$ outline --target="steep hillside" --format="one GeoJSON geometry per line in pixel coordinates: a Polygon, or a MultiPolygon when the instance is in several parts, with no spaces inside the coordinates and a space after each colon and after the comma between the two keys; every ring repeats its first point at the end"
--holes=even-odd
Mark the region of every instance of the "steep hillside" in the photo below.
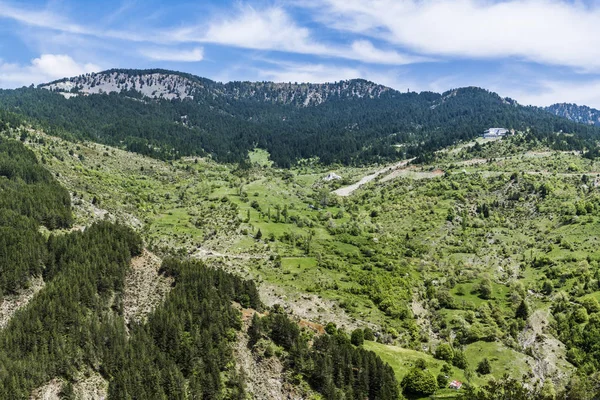
{"type": "Polygon", "coordinates": [[[545,110],[555,115],[577,122],[590,125],[600,126],[600,111],[586,106],[580,106],[576,104],[564,103],[558,103],[545,108],[545,110]]]}
{"type": "Polygon", "coordinates": [[[248,152],[258,147],[269,151],[272,159],[278,166],[288,167],[304,159],[317,158],[323,164],[361,165],[426,155],[437,149],[479,136],[486,129],[494,126],[524,131],[530,129],[532,134],[558,149],[572,148],[582,150],[594,147],[598,129],[554,116],[538,108],[520,106],[515,102],[479,88],[462,88],[443,93],[403,93],[363,80],[355,80],[326,84],[302,84],[259,82],[234,82],[223,84],[186,74],[161,70],[112,70],[58,81],[40,87],[0,91],[0,106],[35,119],[56,135],[88,139],[163,159],[208,155],[221,162],[246,164],[248,152]],[[555,135],[560,131],[574,135],[555,135]]]}

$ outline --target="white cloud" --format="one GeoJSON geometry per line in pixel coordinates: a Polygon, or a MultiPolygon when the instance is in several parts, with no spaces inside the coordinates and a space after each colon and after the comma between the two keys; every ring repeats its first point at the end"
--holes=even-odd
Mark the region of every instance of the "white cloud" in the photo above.
{"type": "Polygon", "coordinates": [[[370,63],[399,65],[426,61],[430,60],[423,57],[401,54],[394,50],[382,50],[377,48],[370,42],[366,40],[355,41],[351,44],[335,44],[319,42],[308,28],[299,26],[284,9],[277,7],[268,8],[259,11],[248,5],[239,9],[238,13],[232,17],[210,22],[207,29],[200,25],[180,28],[168,31],[161,35],[174,42],[185,43],[193,42],[200,43],[210,43],[259,50],[278,51],[301,54],[308,54],[326,57],[342,58],[370,63]]]}
{"type": "Polygon", "coordinates": [[[8,4],[0,0],[0,18],[10,19],[28,26],[76,35],[81,35],[112,39],[132,41],[133,42],[148,42],[163,43],[168,40],[156,34],[151,30],[144,32],[136,32],[123,30],[105,29],[101,29],[93,25],[84,25],[73,22],[66,16],[49,10],[36,10],[24,7],[16,7],[8,4]]]}
{"type": "Polygon", "coordinates": [[[381,64],[385,64],[400,65],[418,62],[432,61],[432,58],[419,57],[404,55],[392,50],[382,50],[374,47],[372,43],[366,40],[358,40],[353,42],[351,47],[353,54],[340,55],[342,57],[355,59],[366,62],[381,64]]]}
{"type": "Polygon", "coordinates": [[[27,25],[42,28],[46,28],[65,32],[81,34],[91,34],[90,30],[80,25],[71,22],[58,14],[45,10],[33,10],[29,8],[17,8],[3,2],[0,2],[0,17],[14,20],[27,25]]]}
{"type": "Polygon", "coordinates": [[[42,83],[66,77],[75,76],[86,73],[100,71],[100,67],[91,63],[78,63],[67,55],[44,54],[37,58],[33,59],[29,65],[22,65],[11,63],[0,62],[0,87],[11,88],[42,83]]]}
{"type": "Polygon", "coordinates": [[[187,62],[198,62],[203,60],[204,56],[204,50],[200,47],[189,50],[179,50],[168,48],[150,48],[141,50],[140,53],[145,57],[153,60],[187,62]]]}
{"type": "Polygon", "coordinates": [[[239,14],[233,18],[211,23],[207,31],[201,40],[214,43],[264,50],[280,50],[313,53],[326,53],[327,48],[314,42],[308,29],[297,25],[283,9],[275,7],[257,12],[253,7],[244,7],[239,14]]]}
{"type": "Polygon", "coordinates": [[[495,2],[484,0],[375,0],[366,2],[362,0],[326,0],[322,2],[308,3],[320,20],[332,28],[371,36],[422,54],[480,58],[514,57],[542,63],[568,66],[584,70],[600,70],[600,5],[587,6],[580,1],[570,2],[558,0],[514,0],[495,2]]]}

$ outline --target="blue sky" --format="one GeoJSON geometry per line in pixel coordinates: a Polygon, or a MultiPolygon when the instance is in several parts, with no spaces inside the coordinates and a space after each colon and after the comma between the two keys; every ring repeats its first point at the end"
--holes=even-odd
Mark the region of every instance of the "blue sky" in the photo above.
{"type": "Polygon", "coordinates": [[[548,105],[557,102],[574,102],[600,108],[600,1],[532,0],[493,1],[489,0],[286,0],[190,1],[122,0],[92,1],[88,0],[14,1],[0,0],[0,88],[11,88],[112,68],[163,68],[183,71],[220,81],[241,80],[269,80],[291,82],[321,82],[355,78],[364,78],[399,89],[443,91],[462,86],[481,86],[517,100],[523,104],[548,105]]]}

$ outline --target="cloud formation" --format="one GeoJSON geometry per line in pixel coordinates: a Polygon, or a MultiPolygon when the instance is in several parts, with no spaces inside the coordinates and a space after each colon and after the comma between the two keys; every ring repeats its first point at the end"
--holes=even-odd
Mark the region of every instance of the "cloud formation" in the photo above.
{"type": "Polygon", "coordinates": [[[0,87],[11,88],[18,87],[47,82],[65,77],[75,76],[87,73],[101,71],[100,66],[90,63],[79,63],[74,60],[68,55],[44,54],[39,57],[34,59],[27,65],[22,65],[11,63],[0,62],[0,87]]]}
{"type": "Polygon", "coordinates": [[[16,7],[4,2],[0,2],[0,17],[17,21],[26,25],[41,28],[45,28],[63,32],[78,34],[94,34],[93,30],[72,22],[62,16],[46,10],[41,10],[22,7],[16,7]]]}
{"type": "MultiPolygon", "coordinates": [[[[61,15],[45,10],[39,11],[16,7],[0,2],[0,17],[14,20],[26,25],[65,33],[142,43],[151,43],[163,46],[196,43],[208,43],[249,49],[286,52],[291,53],[313,55],[332,58],[341,58],[369,63],[400,65],[429,61],[431,58],[402,53],[393,49],[383,50],[375,47],[370,41],[363,39],[348,43],[325,43],[317,40],[314,32],[303,26],[298,25],[291,15],[282,7],[276,6],[258,9],[248,5],[242,5],[227,17],[217,17],[211,20],[192,24],[184,24],[176,28],[170,27],[163,28],[149,27],[140,32],[121,29],[102,29],[93,25],[87,26],[73,22],[61,15]]],[[[139,52],[151,59],[160,60],[155,55],[168,52],[163,49],[159,53],[153,49],[139,52]]],[[[196,53],[196,57],[185,57],[199,61],[196,53]]],[[[179,60],[174,56],[174,61],[189,61],[179,60]]]]}
{"type": "Polygon", "coordinates": [[[492,58],[513,57],[534,62],[568,66],[584,71],[600,70],[600,6],[557,0],[513,0],[496,2],[485,0],[375,0],[367,2],[360,0],[326,0],[322,2],[308,3],[318,14],[321,21],[332,28],[373,37],[424,55],[472,58],[492,58]]]}
{"type": "Polygon", "coordinates": [[[320,39],[316,29],[300,25],[292,16],[289,9],[280,5],[258,9],[246,3],[206,20],[194,23],[184,22],[180,26],[148,27],[139,31],[108,29],[71,21],[66,17],[47,10],[37,10],[0,2],[0,17],[10,19],[29,26],[75,34],[135,42],[143,42],[164,45],[207,43],[251,49],[294,53],[346,59],[377,64],[401,65],[451,57],[474,58],[500,58],[513,57],[534,62],[572,67],[580,71],[600,71],[600,4],[557,0],[513,0],[503,1],[475,0],[324,0],[292,2],[293,6],[309,8],[313,19],[322,23],[325,30],[350,33],[360,36],[348,41],[326,42],[320,39]],[[372,41],[388,43],[385,51],[372,41]]]}
{"type": "Polygon", "coordinates": [[[199,24],[168,31],[163,36],[175,42],[187,43],[191,42],[216,44],[251,49],[314,55],[331,58],[341,58],[369,63],[400,65],[428,61],[428,58],[401,53],[395,50],[386,50],[378,49],[368,40],[359,40],[352,43],[325,43],[316,39],[314,33],[306,27],[298,25],[290,15],[282,7],[274,7],[258,10],[249,6],[244,6],[231,16],[209,22],[208,29],[199,24]]]}
{"type": "Polygon", "coordinates": [[[358,69],[338,66],[334,69],[330,65],[318,64],[283,63],[276,68],[264,69],[259,72],[260,79],[268,80],[276,82],[296,82],[303,83],[307,82],[316,83],[321,83],[332,82],[360,77],[361,73],[358,69]]]}
{"type": "Polygon", "coordinates": [[[147,58],[152,60],[182,62],[198,62],[203,60],[204,56],[204,48],[199,47],[189,50],[179,50],[170,48],[158,47],[141,49],[140,54],[147,58]]]}
{"type": "Polygon", "coordinates": [[[549,105],[557,103],[573,103],[581,105],[586,105],[600,110],[600,79],[593,79],[583,82],[580,81],[576,82],[569,80],[544,80],[536,82],[536,90],[525,90],[519,87],[513,88],[508,90],[514,98],[518,99],[521,104],[532,105],[549,105]]]}

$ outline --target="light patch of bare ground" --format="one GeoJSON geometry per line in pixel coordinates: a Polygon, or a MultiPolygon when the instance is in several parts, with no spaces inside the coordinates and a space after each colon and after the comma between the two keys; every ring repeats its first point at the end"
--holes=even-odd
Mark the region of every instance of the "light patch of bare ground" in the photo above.
{"type": "MultiPolygon", "coordinates": [[[[114,212],[111,212],[94,204],[93,201],[89,201],[71,196],[71,202],[76,221],[80,222],[80,224],[74,226],[72,230],[83,230],[84,228],[83,221],[86,225],[90,225],[94,222],[105,220],[116,222],[118,221],[127,225],[135,229],[140,229],[143,225],[142,221],[141,221],[131,213],[119,210],[114,212]]],[[[72,182],[66,181],[60,181],[66,188],[72,182]]]]}
{"type": "Polygon", "coordinates": [[[76,381],[73,385],[73,391],[77,400],[103,400],[107,398],[108,388],[108,383],[98,372],[92,372],[92,373],[76,381]]]}
{"type": "MultiPolygon", "coordinates": [[[[458,162],[457,161],[456,165],[463,166],[471,166],[484,164],[488,162],[488,160],[487,159],[479,158],[475,158],[467,160],[458,162]]],[[[502,158],[500,159],[504,159],[506,158],[502,158]]]]}
{"type": "MultiPolygon", "coordinates": [[[[86,374],[81,373],[79,377],[75,378],[75,382],[73,382],[73,393],[77,400],[103,400],[107,398],[108,388],[108,382],[97,372],[89,372],[86,374]]],[[[30,396],[30,400],[60,400],[62,392],[66,383],[63,379],[55,378],[44,385],[32,391],[30,396]]]]}
{"type": "Polygon", "coordinates": [[[575,367],[566,361],[566,349],[564,344],[546,332],[549,323],[550,313],[548,309],[541,309],[535,311],[529,318],[526,326],[519,336],[519,343],[525,351],[529,348],[535,362],[532,366],[532,371],[536,379],[543,381],[546,379],[551,379],[556,383],[564,385],[568,380],[575,367]]]}
{"type": "Polygon", "coordinates": [[[404,177],[414,179],[429,179],[438,177],[444,175],[444,171],[438,169],[431,171],[420,171],[415,168],[411,168],[407,168],[397,169],[384,177],[379,182],[386,182],[393,179],[400,177],[404,177]]]}
{"type": "Polygon", "coordinates": [[[61,379],[55,378],[44,385],[36,389],[32,392],[30,396],[30,400],[60,400],[60,394],[62,390],[64,383],[61,379]]]}
{"type": "Polygon", "coordinates": [[[456,147],[451,149],[446,148],[438,151],[437,153],[442,153],[455,154],[466,148],[470,148],[476,145],[477,143],[482,144],[502,139],[499,137],[497,138],[478,138],[472,141],[456,147]]]}
{"type": "Polygon", "coordinates": [[[296,293],[292,293],[277,286],[265,283],[261,283],[259,287],[259,292],[263,303],[268,306],[281,305],[288,313],[308,322],[314,322],[322,324],[333,322],[339,327],[345,328],[348,332],[360,327],[363,328],[368,325],[373,329],[376,329],[375,325],[367,324],[350,316],[334,302],[320,297],[314,294],[296,293]]]}
{"type": "Polygon", "coordinates": [[[418,298],[418,294],[415,292],[413,295],[413,299],[411,303],[411,310],[416,319],[417,324],[421,330],[421,331],[426,333],[428,338],[430,338],[430,343],[426,344],[423,344],[422,349],[423,351],[427,351],[432,350],[428,347],[431,345],[437,346],[439,342],[439,338],[437,334],[432,330],[431,323],[431,316],[429,312],[423,303],[423,301],[418,298]]]}
{"type": "Polygon", "coordinates": [[[241,260],[264,259],[268,258],[269,256],[265,254],[261,255],[253,254],[227,254],[219,252],[214,250],[210,250],[205,248],[199,248],[190,256],[193,258],[197,258],[203,260],[210,258],[238,259],[241,260]]]}
{"type": "Polygon", "coordinates": [[[42,277],[32,277],[28,288],[21,290],[19,294],[5,296],[3,300],[0,304],[0,329],[4,328],[8,323],[16,311],[27,305],[37,292],[38,292],[43,288],[44,284],[42,277]]]}
{"type": "Polygon", "coordinates": [[[125,322],[128,323],[134,321],[142,322],[151,311],[164,299],[171,287],[172,283],[172,278],[168,278],[159,274],[159,269],[161,265],[161,259],[144,248],[142,255],[131,260],[131,267],[126,276],[124,289],[123,304],[125,322]]]}
{"type": "Polygon", "coordinates": [[[407,160],[385,167],[379,170],[372,174],[365,176],[355,183],[351,185],[343,187],[331,192],[339,196],[346,197],[352,194],[356,190],[365,184],[372,181],[378,177],[383,174],[388,174],[397,169],[404,167],[410,163],[415,158],[407,160]]]}

